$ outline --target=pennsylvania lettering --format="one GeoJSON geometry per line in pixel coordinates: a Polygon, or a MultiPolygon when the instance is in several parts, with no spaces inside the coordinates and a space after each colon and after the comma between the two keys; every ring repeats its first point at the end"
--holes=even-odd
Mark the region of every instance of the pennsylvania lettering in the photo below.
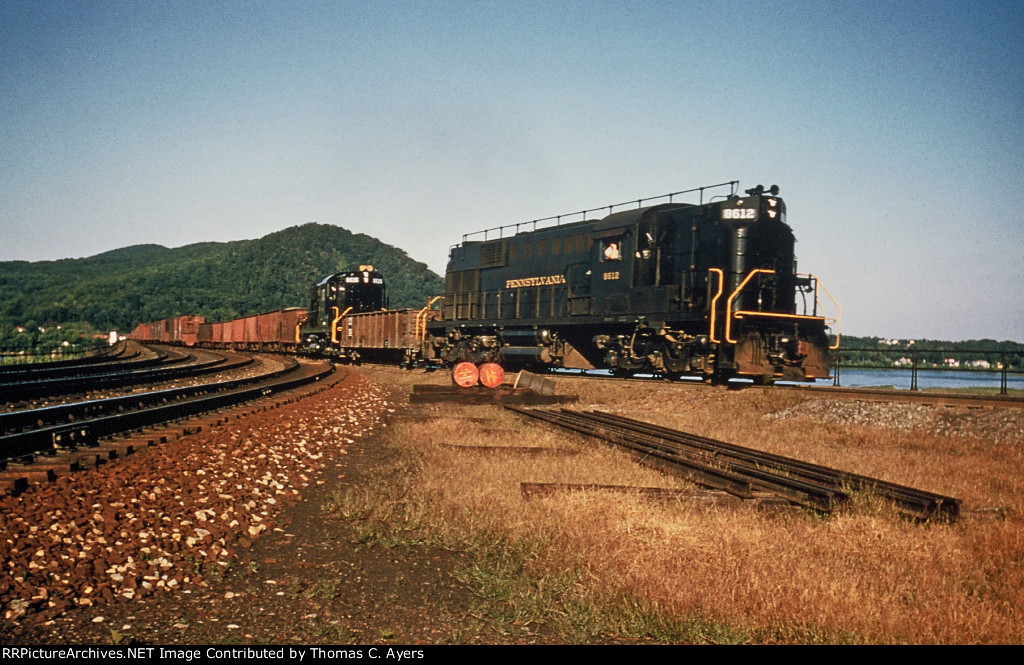
{"type": "Polygon", "coordinates": [[[508,289],[559,284],[565,284],[565,275],[555,275],[506,280],[506,288],[508,289]]]}

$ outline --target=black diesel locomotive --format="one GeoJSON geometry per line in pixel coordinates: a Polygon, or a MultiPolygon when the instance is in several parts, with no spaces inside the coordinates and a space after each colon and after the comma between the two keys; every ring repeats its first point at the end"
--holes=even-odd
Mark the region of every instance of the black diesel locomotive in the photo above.
{"type": "Polygon", "coordinates": [[[777,379],[803,381],[829,376],[827,322],[820,312],[818,279],[795,272],[794,236],[786,221],[786,207],[777,186],[752,188],[739,196],[736,181],[699,189],[700,203],[672,203],[672,198],[687,191],[663,196],[670,202],[608,214],[602,219],[549,226],[504,237],[503,226],[498,239],[464,240],[451,250],[440,320],[428,324],[431,348],[426,354],[446,363],[495,361],[507,366],[543,366],[586,369],[607,368],[622,374],[651,372],[670,377],[696,375],[715,382],[742,376],[763,384],[777,379]],[[726,187],[730,192],[703,202],[705,190],[726,187]]]}
{"type": "Polygon", "coordinates": [[[301,325],[301,349],[307,353],[329,355],[337,355],[343,345],[341,322],[351,314],[378,311],[387,308],[386,286],[382,275],[370,265],[362,265],[356,270],[350,270],[329,275],[311,288],[306,318],[301,325]]]}

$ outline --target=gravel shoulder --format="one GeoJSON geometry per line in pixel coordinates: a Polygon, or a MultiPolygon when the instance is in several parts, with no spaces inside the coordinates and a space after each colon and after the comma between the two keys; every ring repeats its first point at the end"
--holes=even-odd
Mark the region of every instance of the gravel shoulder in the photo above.
{"type": "MultiPolygon", "coordinates": [[[[473,594],[452,576],[465,555],[424,546],[391,548],[362,545],[356,524],[341,517],[328,518],[322,509],[335,494],[371,480],[390,454],[379,442],[380,425],[397,406],[385,389],[352,372],[345,382],[319,395],[241,419],[207,436],[189,436],[120,462],[114,467],[76,475],[59,492],[61,497],[93,495],[101,488],[110,495],[95,515],[69,516],[68,501],[56,516],[52,497],[34,489],[3,510],[5,522],[34,501],[25,533],[45,530],[53,524],[83,522],[90,532],[112,515],[123,526],[129,511],[109,509],[111,505],[134,505],[174,472],[195,479],[195,473],[234,478],[236,494],[255,486],[276,488],[258,507],[263,519],[245,522],[267,528],[220,536],[180,552],[140,552],[146,543],[117,532],[119,556],[104,562],[99,579],[127,578],[123,561],[166,559],[172,565],[141,575],[129,585],[103,587],[104,597],[97,597],[95,554],[84,557],[93,576],[77,581],[66,558],[57,573],[30,575],[32,587],[4,597],[8,618],[0,622],[0,644],[347,644],[499,642],[502,636],[487,631],[473,615],[473,594]],[[306,453],[301,462],[253,473],[249,458],[281,456],[299,440],[306,453]],[[165,583],[146,594],[140,582],[155,578],[165,583]],[[197,553],[198,549],[218,560],[196,566],[197,553]],[[165,459],[186,460],[185,466],[168,470],[165,459]],[[226,441],[223,454],[210,454],[226,441]]],[[[184,496],[186,505],[162,507],[156,521],[182,525],[181,534],[200,528],[194,515],[215,501],[208,492],[184,496]]],[[[7,537],[4,554],[8,569],[25,554],[26,544],[7,537]]],[[[67,557],[71,547],[59,542],[38,547],[46,559],[67,557]]],[[[202,526],[218,535],[212,514],[202,526]]],[[[132,536],[149,528],[134,524],[132,536]]],[[[206,488],[221,497],[224,487],[206,488]]]]}

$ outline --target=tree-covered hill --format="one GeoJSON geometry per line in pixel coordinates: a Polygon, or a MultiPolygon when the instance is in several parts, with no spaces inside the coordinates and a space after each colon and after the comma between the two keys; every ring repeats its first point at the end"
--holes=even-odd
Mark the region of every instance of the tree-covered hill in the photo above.
{"type": "Polygon", "coordinates": [[[0,262],[0,329],[21,326],[32,329],[39,326],[85,322],[100,330],[130,331],[136,324],[184,314],[200,315],[218,321],[290,306],[307,307],[310,287],[326,275],[370,263],[386,277],[391,307],[420,307],[429,296],[443,292],[443,280],[421,263],[413,260],[402,250],[385,244],[372,237],[329,225],[306,224],[271,234],[259,239],[220,243],[207,242],[171,249],[156,245],[139,245],[110,251],[88,258],[41,262],[0,262]]]}
{"type": "Polygon", "coordinates": [[[840,350],[843,365],[865,367],[902,367],[911,365],[955,368],[976,369],[994,367],[1003,362],[1017,371],[1024,366],[1024,344],[1008,340],[1000,341],[989,339],[950,341],[922,339],[900,339],[873,337],[860,337],[845,335],[841,338],[840,350]]]}

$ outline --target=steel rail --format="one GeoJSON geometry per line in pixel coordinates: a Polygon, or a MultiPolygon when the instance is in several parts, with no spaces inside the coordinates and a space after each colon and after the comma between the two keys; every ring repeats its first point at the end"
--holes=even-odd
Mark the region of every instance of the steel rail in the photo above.
{"type": "Polygon", "coordinates": [[[669,468],[678,469],[682,467],[688,471],[685,475],[701,486],[721,490],[742,498],[751,497],[756,490],[750,480],[731,473],[726,470],[703,464],[697,464],[685,459],[657,450],[646,448],[627,438],[600,432],[597,428],[568,423],[555,413],[541,410],[530,410],[506,404],[505,408],[521,414],[571,429],[580,433],[601,438],[629,449],[643,457],[647,461],[669,468]]]}
{"type": "Polygon", "coordinates": [[[597,411],[591,411],[587,414],[602,422],[637,430],[653,436],[659,436],[688,445],[698,446],[715,452],[716,458],[737,459],[811,482],[821,483],[854,491],[871,491],[926,516],[943,510],[942,506],[948,501],[960,502],[947,496],[894,483],[880,479],[847,472],[791,458],[675,430],[618,415],[597,411]]]}
{"type": "MultiPolygon", "coordinates": [[[[747,383],[731,383],[729,389],[789,390],[802,392],[808,395],[827,395],[872,401],[920,403],[971,408],[983,407],[1004,408],[1024,408],[1024,398],[1001,395],[987,395],[948,393],[944,392],[855,388],[827,386],[776,384],[769,386],[757,386],[747,383]]],[[[628,377],[594,374],[592,370],[577,370],[579,371],[551,373],[555,377],[569,379],[587,379],[611,381],[641,381],[700,387],[709,385],[696,376],[691,379],[673,380],[658,376],[640,376],[628,377]]]]}
{"type": "Polygon", "coordinates": [[[189,376],[196,376],[235,369],[251,364],[251,359],[229,363],[226,356],[215,357],[209,360],[186,364],[187,360],[195,360],[191,354],[168,359],[158,367],[146,369],[135,369],[123,372],[56,379],[48,379],[26,383],[0,384],[0,398],[9,401],[17,401],[35,397],[67,394],[100,387],[107,388],[142,384],[189,376]],[[166,366],[173,363],[173,367],[166,366]]]}
{"type": "Polygon", "coordinates": [[[917,519],[943,518],[954,519],[960,514],[960,503],[958,499],[889,482],[801,461],[598,411],[579,412],[568,409],[555,412],[506,407],[524,415],[537,418],[626,447],[641,455],[655,455],[660,459],[674,464],[685,460],[683,475],[695,477],[691,469],[700,464],[702,469],[715,468],[749,482],[752,488],[770,491],[795,503],[824,512],[831,512],[837,505],[849,501],[852,491],[870,492],[893,502],[902,513],[917,519]]]}
{"type": "MultiPolygon", "coordinates": [[[[8,412],[0,414],[0,434],[10,434],[23,429],[36,428],[51,424],[66,424],[116,411],[120,412],[156,403],[179,399],[208,392],[221,390],[279,375],[282,369],[253,377],[132,394],[8,412]]],[[[220,364],[216,366],[205,368],[196,375],[214,372],[221,372],[251,365],[253,361],[249,358],[243,358],[226,365],[220,364]]]]}
{"type": "Polygon", "coordinates": [[[122,341],[117,344],[106,348],[97,353],[77,358],[60,360],[13,364],[6,364],[0,363],[0,377],[15,376],[21,374],[31,374],[62,369],[76,368],[83,366],[117,362],[136,357],[141,353],[136,349],[129,354],[127,344],[122,341]]]}
{"type": "Polygon", "coordinates": [[[870,401],[923,403],[928,404],[973,408],[982,407],[1009,408],[1024,408],[1024,398],[1001,395],[964,394],[928,391],[867,388],[853,388],[834,386],[774,385],[772,389],[803,391],[809,394],[821,392],[826,394],[870,401]]]}
{"type": "Polygon", "coordinates": [[[72,449],[95,444],[100,438],[229,406],[280,392],[322,379],[334,371],[333,365],[319,371],[312,370],[294,378],[281,378],[285,374],[293,372],[301,366],[295,361],[288,367],[254,379],[239,379],[192,388],[193,390],[207,392],[211,386],[220,385],[224,388],[216,394],[181,399],[128,412],[103,416],[76,423],[47,426],[26,432],[0,436],[0,458],[7,460],[22,459],[63,448],[72,449]],[[257,380],[256,386],[239,387],[257,380]]]}
{"type": "Polygon", "coordinates": [[[789,476],[779,471],[762,468],[754,463],[719,455],[716,451],[685,445],[681,442],[653,436],[638,429],[603,422],[584,413],[563,409],[561,413],[562,420],[571,424],[576,431],[588,430],[592,435],[609,440],[614,439],[616,443],[628,442],[631,449],[644,454],[656,451],[665,459],[678,463],[684,463],[689,470],[719,468],[750,483],[752,490],[764,490],[772,492],[802,506],[826,512],[831,511],[837,503],[849,499],[848,493],[837,487],[808,479],[789,476]]]}
{"type": "Polygon", "coordinates": [[[100,373],[111,369],[138,368],[158,364],[164,360],[149,358],[140,358],[141,352],[136,348],[133,352],[114,356],[95,356],[84,359],[77,363],[66,361],[62,363],[47,363],[40,367],[26,366],[19,366],[0,370],[0,379],[5,383],[13,383],[23,381],[30,381],[56,377],[66,377],[100,373]]]}

